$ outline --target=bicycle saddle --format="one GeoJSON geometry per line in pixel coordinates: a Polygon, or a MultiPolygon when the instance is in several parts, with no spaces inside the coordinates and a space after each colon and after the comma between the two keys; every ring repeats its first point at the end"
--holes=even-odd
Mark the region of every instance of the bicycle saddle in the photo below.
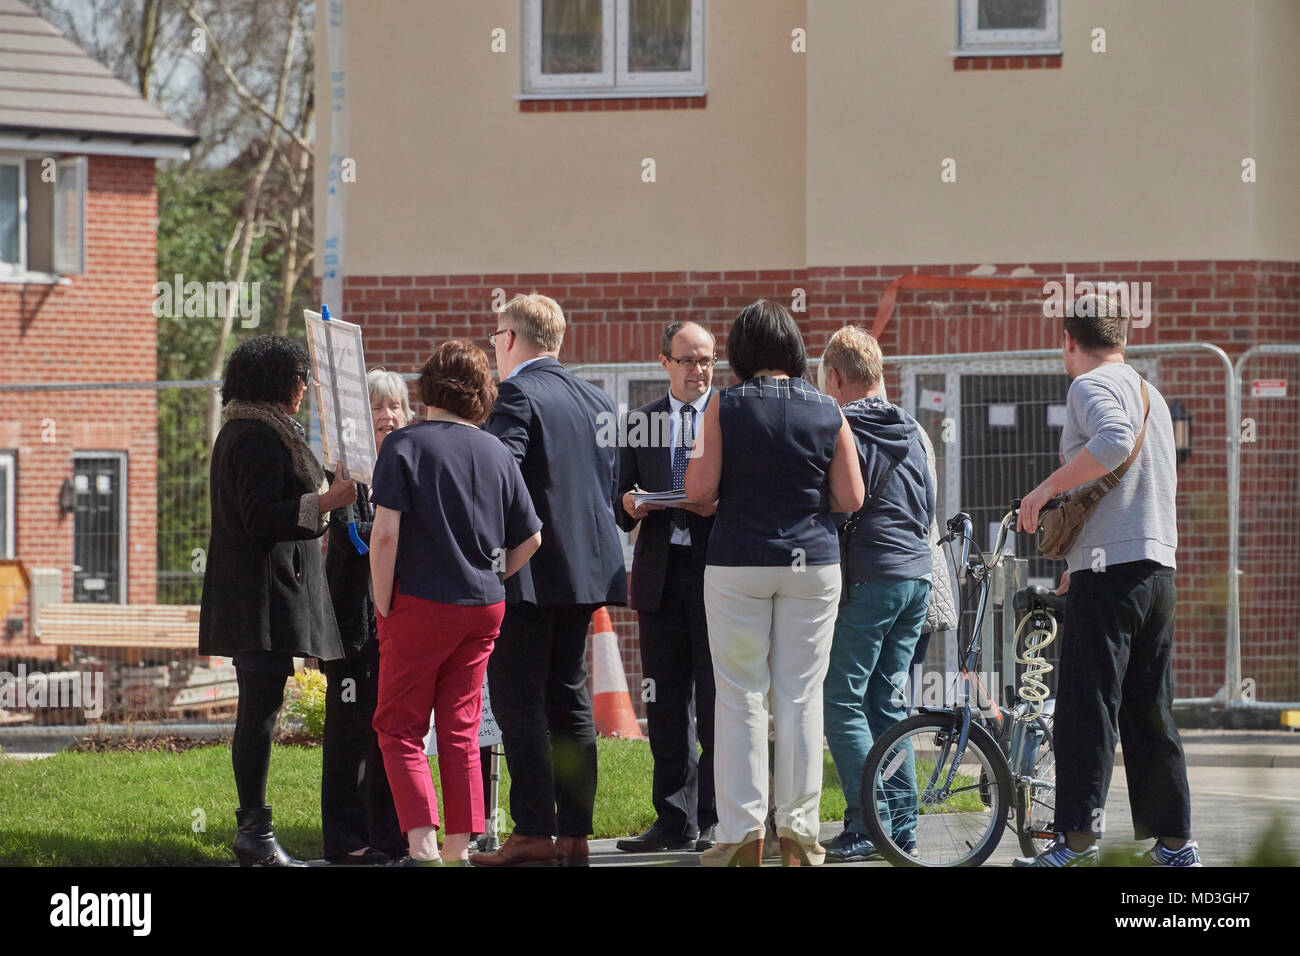
{"type": "Polygon", "coordinates": [[[1033,608],[1044,607],[1058,613],[1064,613],[1066,599],[1065,595],[1057,595],[1050,589],[1036,585],[1031,585],[1016,592],[1013,601],[1014,610],[1018,618],[1033,608]]]}

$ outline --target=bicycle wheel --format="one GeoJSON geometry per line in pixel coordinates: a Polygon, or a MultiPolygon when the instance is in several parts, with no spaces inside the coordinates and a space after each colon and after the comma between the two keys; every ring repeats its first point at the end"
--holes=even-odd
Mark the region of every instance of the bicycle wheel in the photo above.
{"type": "Polygon", "coordinates": [[[903,720],[875,742],[865,761],[861,791],[861,804],[871,840],[885,859],[897,866],[977,866],[993,854],[1012,811],[1013,790],[1009,768],[995,740],[982,726],[972,723],[965,749],[957,756],[959,720],[953,713],[922,713],[903,720]]]}
{"type": "Polygon", "coordinates": [[[1055,759],[1052,714],[1045,711],[1029,729],[1026,744],[1034,740],[1035,746],[1027,747],[1022,760],[1025,766],[1020,776],[1028,776],[1030,780],[1017,779],[1014,783],[1016,798],[1016,828],[1021,850],[1027,856],[1037,855],[1047,849],[1055,839],[1053,829],[1055,814],[1055,759]]]}

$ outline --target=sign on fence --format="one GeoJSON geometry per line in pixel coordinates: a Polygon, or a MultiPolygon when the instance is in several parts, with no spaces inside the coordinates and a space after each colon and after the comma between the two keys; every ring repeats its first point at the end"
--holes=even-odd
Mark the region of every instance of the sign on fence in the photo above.
{"type": "Polygon", "coordinates": [[[360,326],[304,310],[319,415],[321,423],[322,455],[326,467],[337,471],[345,467],[348,477],[367,484],[372,483],[374,466],[377,455],[372,423],[360,326]]]}
{"type": "Polygon", "coordinates": [[[1251,381],[1251,397],[1260,398],[1270,397],[1283,398],[1287,396],[1287,381],[1283,379],[1263,379],[1251,381]]]}
{"type": "MultiPolygon", "coordinates": [[[[482,706],[481,721],[479,729],[479,748],[502,744],[502,735],[491,709],[488,682],[485,677],[482,687],[482,706]]],[[[436,733],[433,715],[431,714],[429,731],[425,738],[425,754],[431,756],[437,754],[436,733]]]]}

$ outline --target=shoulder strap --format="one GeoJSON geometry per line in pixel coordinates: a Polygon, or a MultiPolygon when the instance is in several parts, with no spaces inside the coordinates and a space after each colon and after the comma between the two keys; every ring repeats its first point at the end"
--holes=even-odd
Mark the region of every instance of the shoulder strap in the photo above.
{"type": "Polygon", "coordinates": [[[884,471],[871,490],[863,506],[847,520],[841,530],[845,534],[849,535],[853,534],[864,516],[870,509],[879,495],[887,481],[903,460],[902,458],[894,458],[888,468],[884,471]]]}
{"type": "Polygon", "coordinates": [[[1102,478],[1108,490],[1114,488],[1134,462],[1143,444],[1147,429],[1150,405],[1146,379],[1140,379],[1140,386],[1144,412],[1143,419],[1143,424],[1132,451],[1123,463],[1102,478]]]}

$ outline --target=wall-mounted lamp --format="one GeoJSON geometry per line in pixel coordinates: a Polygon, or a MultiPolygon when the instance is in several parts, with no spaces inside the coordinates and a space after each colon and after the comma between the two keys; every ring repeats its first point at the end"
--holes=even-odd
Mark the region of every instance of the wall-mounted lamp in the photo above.
{"type": "Polygon", "coordinates": [[[1180,400],[1174,400],[1169,408],[1173,429],[1177,464],[1181,465],[1189,458],[1192,450],[1191,441],[1191,429],[1193,416],[1180,400]]]}
{"type": "Polygon", "coordinates": [[[75,511],[75,491],[73,479],[70,477],[65,479],[61,486],[58,500],[60,512],[60,519],[75,511]]]}

